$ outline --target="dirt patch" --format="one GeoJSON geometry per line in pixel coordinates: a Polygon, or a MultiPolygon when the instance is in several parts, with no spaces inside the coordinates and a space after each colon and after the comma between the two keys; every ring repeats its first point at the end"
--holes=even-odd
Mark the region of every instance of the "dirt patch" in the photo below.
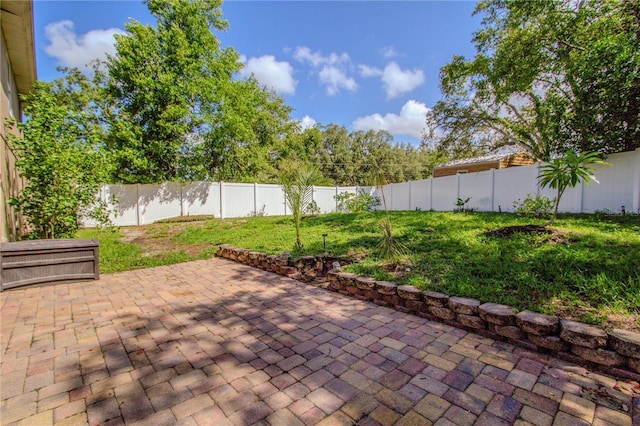
{"type": "Polygon", "coordinates": [[[500,238],[508,238],[514,235],[522,234],[533,235],[540,235],[545,236],[547,241],[553,243],[567,243],[569,240],[565,232],[542,225],[517,225],[504,227],[484,232],[482,235],[489,237],[500,238]]]}
{"type": "Polygon", "coordinates": [[[400,279],[410,274],[413,270],[413,266],[409,263],[391,263],[382,265],[382,269],[386,272],[392,275],[395,279],[400,279]]]}
{"type": "Polygon", "coordinates": [[[561,318],[580,322],[591,323],[606,330],[610,330],[617,328],[640,333],[640,315],[636,314],[624,315],[611,312],[611,310],[605,308],[598,310],[577,306],[556,306],[556,310],[553,314],[561,318]],[[594,322],[587,319],[588,317],[595,318],[600,318],[602,320],[594,322]]]}
{"type": "Polygon", "coordinates": [[[183,251],[189,256],[196,256],[208,248],[212,247],[212,244],[179,244],[172,238],[188,225],[184,223],[180,224],[175,224],[159,230],[156,224],[152,229],[145,226],[121,228],[122,237],[121,241],[136,244],[141,248],[143,257],[150,257],[157,256],[173,252],[178,252],[183,251]],[[153,228],[153,234],[149,233],[153,228]]]}

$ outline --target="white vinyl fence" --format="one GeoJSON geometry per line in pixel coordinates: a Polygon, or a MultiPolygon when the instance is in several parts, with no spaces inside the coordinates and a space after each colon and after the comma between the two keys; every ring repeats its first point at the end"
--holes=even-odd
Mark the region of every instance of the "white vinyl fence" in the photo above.
{"type": "MultiPolygon", "coordinates": [[[[169,182],[163,184],[107,185],[102,188],[100,197],[111,206],[116,213],[112,218],[113,223],[120,226],[149,224],[161,219],[179,216],[208,214],[219,218],[242,217],[258,215],[283,215],[290,214],[280,185],[215,182],[197,182],[185,184],[169,182]]],[[[427,179],[388,185],[383,188],[389,210],[423,210],[450,211],[454,209],[456,200],[470,198],[466,207],[481,211],[513,211],[513,201],[525,199],[528,194],[539,194],[554,198],[555,191],[538,186],[538,169],[540,164],[427,179]]],[[[607,161],[612,166],[595,166],[595,175],[600,183],[593,182],[590,187],[583,183],[565,192],[559,208],[561,212],[589,213],[606,209],[619,213],[623,208],[628,212],[640,212],[640,149],[630,152],[610,155],[607,161]]],[[[380,189],[368,187],[314,187],[313,197],[322,214],[338,211],[335,195],[345,192],[354,193],[361,191],[381,197],[380,189]]]]}
{"type": "MultiPolygon", "coordinates": [[[[173,182],[167,182],[162,184],[104,185],[100,192],[100,196],[115,213],[111,218],[114,224],[120,226],[149,224],[159,220],[178,216],[201,215],[213,215],[219,218],[286,215],[291,213],[285,202],[284,194],[280,185],[215,182],[197,182],[184,184],[173,182]]],[[[372,191],[367,187],[321,187],[315,186],[313,197],[321,213],[337,212],[337,203],[334,196],[342,192],[355,193],[359,190],[372,191]]],[[[90,221],[85,221],[85,226],[95,225],[90,221]]]]}
{"type": "MultiPolygon", "coordinates": [[[[393,210],[423,210],[450,211],[454,209],[457,199],[471,198],[465,207],[481,211],[513,211],[513,202],[525,199],[528,194],[534,195],[539,194],[553,199],[556,195],[555,190],[539,187],[537,174],[541,163],[528,166],[523,166],[420,180],[388,185],[383,187],[388,209],[393,210]]],[[[640,212],[640,148],[634,151],[610,155],[606,160],[611,166],[599,165],[594,167],[594,173],[599,183],[593,182],[588,186],[583,183],[573,188],[567,189],[562,198],[559,208],[560,212],[579,213],[592,213],[598,210],[609,210],[613,212],[621,212],[623,208],[628,212],[640,212]]],[[[374,189],[373,194],[381,197],[380,189],[374,189]]]]}

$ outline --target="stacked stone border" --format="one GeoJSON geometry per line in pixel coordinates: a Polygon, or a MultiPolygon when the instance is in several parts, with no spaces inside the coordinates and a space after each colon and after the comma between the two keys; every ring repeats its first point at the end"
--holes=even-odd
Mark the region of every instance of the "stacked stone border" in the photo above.
{"type": "Polygon", "coordinates": [[[617,377],[640,381],[640,333],[615,328],[608,332],[596,326],[529,311],[516,312],[513,307],[494,303],[482,303],[475,299],[456,297],[432,291],[424,291],[409,285],[400,285],[333,269],[334,258],[323,256],[307,256],[296,259],[287,254],[273,255],[223,245],[218,247],[217,255],[222,257],[305,282],[314,281],[322,276],[328,279],[328,290],[418,316],[467,330],[497,340],[501,340],[534,351],[545,353],[570,362],[604,371],[617,377]]]}
{"type": "Polygon", "coordinates": [[[251,266],[304,282],[309,282],[316,281],[321,278],[326,278],[328,274],[333,268],[333,264],[337,261],[342,265],[348,262],[346,259],[337,257],[320,255],[316,256],[305,256],[295,259],[287,253],[280,255],[269,255],[259,252],[234,247],[227,245],[219,245],[217,251],[217,256],[236,261],[251,266]]]}

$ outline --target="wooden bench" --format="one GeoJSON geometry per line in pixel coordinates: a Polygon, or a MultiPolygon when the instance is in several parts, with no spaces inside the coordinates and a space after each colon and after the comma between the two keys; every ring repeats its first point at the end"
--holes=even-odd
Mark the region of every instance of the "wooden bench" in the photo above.
{"type": "Polygon", "coordinates": [[[50,240],[35,240],[4,243],[0,244],[0,291],[11,288],[22,286],[61,281],[99,279],[99,241],[92,239],[52,239],[50,240]]]}

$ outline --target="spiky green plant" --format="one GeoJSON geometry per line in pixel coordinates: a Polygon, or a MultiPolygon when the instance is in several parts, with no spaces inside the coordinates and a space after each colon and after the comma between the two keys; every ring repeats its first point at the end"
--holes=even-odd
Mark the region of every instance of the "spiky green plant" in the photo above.
{"type": "Polygon", "coordinates": [[[382,238],[378,246],[378,256],[383,259],[391,263],[398,263],[407,257],[407,250],[393,235],[392,227],[384,193],[384,186],[388,184],[384,170],[382,167],[376,164],[374,171],[375,186],[380,190],[383,207],[385,211],[385,218],[381,223],[383,233],[382,238]]]}
{"type": "Polygon", "coordinates": [[[320,173],[315,167],[308,166],[292,170],[280,172],[280,178],[286,202],[292,212],[294,225],[296,230],[296,238],[295,247],[300,250],[303,246],[300,235],[300,227],[302,216],[313,201],[313,187],[320,177],[320,173]]]}

